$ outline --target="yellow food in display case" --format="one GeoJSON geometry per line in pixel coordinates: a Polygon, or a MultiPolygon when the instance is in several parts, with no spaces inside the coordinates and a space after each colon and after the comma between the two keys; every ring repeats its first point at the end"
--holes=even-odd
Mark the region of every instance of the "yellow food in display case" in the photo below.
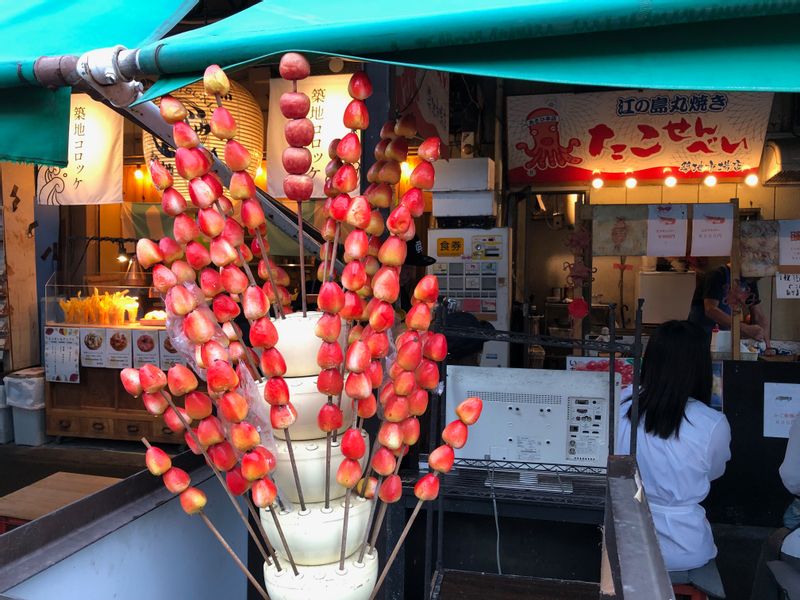
{"type": "Polygon", "coordinates": [[[63,312],[65,324],[80,324],[122,326],[126,324],[135,324],[137,320],[139,305],[138,297],[128,296],[128,290],[111,293],[105,292],[101,295],[95,287],[91,296],[82,296],[80,290],[77,295],[66,299],[59,298],[58,303],[63,312]]]}

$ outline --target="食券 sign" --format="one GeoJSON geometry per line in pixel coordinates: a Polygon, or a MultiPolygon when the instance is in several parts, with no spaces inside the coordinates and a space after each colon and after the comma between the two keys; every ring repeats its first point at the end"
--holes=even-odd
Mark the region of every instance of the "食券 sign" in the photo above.
{"type": "Polygon", "coordinates": [[[513,184],[578,181],[588,181],[594,170],[623,177],[627,171],[643,178],[663,179],[663,167],[672,167],[686,176],[702,176],[705,172],[736,173],[759,165],[773,94],[761,94],[651,90],[510,97],[507,102],[509,182],[513,184]]]}
{"type": "Polygon", "coordinates": [[[122,203],[123,157],[122,145],[123,135],[123,117],[104,105],[95,101],[85,94],[72,94],[71,99],[68,149],[68,163],[66,167],[39,166],[37,172],[37,203],[48,205],[87,205],[117,203],[122,203]]]}

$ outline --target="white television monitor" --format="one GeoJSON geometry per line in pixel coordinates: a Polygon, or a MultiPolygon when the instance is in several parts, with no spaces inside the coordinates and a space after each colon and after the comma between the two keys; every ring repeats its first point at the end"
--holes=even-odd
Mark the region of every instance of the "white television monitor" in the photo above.
{"type": "MultiPolygon", "coordinates": [[[[497,461],[513,461],[582,467],[605,467],[609,449],[609,373],[550,370],[448,366],[446,378],[446,423],[455,418],[455,407],[466,397],[477,396],[483,400],[483,410],[479,421],[470,428],[467,445],[455,451],[456,458],[497,461]]],[[[619,407],[620,377],[617,373],[614,391],[615,406],[619,407]]]]}

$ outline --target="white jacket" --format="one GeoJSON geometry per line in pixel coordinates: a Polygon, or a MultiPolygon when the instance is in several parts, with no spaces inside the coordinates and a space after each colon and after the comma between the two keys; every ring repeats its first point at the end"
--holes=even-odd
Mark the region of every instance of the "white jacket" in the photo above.
{"type": "MultiPolygon", "coordinates": [[[[710,526],[699,503],[708,495],[711,481],[721,476],[730,457],[730,427],[724,414],[690,398],[685,411],[685,418],[680,427],[679,436],[666,439],[644,432],[644,416],[640,420],[637,441],[637,461],[652,514],[662,554],[668,571],[679,571],[701,567],[716,556],[717,552],[710,526]]],[[[617,453],[622,454],[629,453],[631,424],[627,416],[631,401],[621,403],[619,425],[617,432],[617,453]]]]}
{"type": "MultiPolygon", "coordinates": [[[[787,490],[796,496],[800,496],[800,418],[796,418],[791,428],[784,460],[779,470],[782,481],[787,490]]],[[[784,540],[782,547],[782,552],[800,558],[800,527],[791,532],[784,540]]]]}

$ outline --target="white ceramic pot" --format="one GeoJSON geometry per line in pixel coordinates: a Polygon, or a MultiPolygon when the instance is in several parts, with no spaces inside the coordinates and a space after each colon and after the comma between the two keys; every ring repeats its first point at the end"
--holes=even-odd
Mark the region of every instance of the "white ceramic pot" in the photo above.
{"type": "MultiPolygon", "coordinates": [[[[324,502],[325,495],[326,457],[326,439],[299,441],[292,444],[304,498],[307,503],[324,502]]],[[[276,438],[277,452],[276,456],[277,464],[273,477],[283,496],[296,505],[299,501],[286,442],[276,438]]],[[[332,443],[330,478],[330,497],[334,499],[344,497],[346,490],[336,482],[336,473],[339,465],[343,459],[339,442],[332,443]]],[[[362,431],[366,448],[369,448],[369,439],[366,432],[362,431]]],[[[361,460],[362,470],[366,464],[366,455],[361,460]]]]}
{"type": "Polygon", "coordinates": [[[377,580],[379,563],[377,553],[374,549],[372,555],[365,555],[363,563],[357,563],[357,555],[345,560],[345,570],[339,571],[338,561],[331,564],[312,566],[298,566],[299,575],[295,576],[288,563],[282,563],[283,570],[279,571],[273,566],[264,565],[264,576],[267,592],[272,600],[368,600],[377,580]]]}
{"type": "MultiPolygon", "coordinates": [[[[300,511],[299,505],[294,505],[293,510],[279,513],[279,520],[295,562],[299,565],[323,565],[338,561],[340,555],[345,501],[343,497],[334,501],[328,509],[324,509],[324,503],[306,504],[306,511],[300,511]]],[[[350,500],[347,541],[345,554],[348,558],[359,549],[365,534],[371,503],[353,493],[350,500]]],[[[268,536],[282,560],[287,558],[270,512],[261,509],[261,519],[268,536]]],[[[311,595],[305,598],[323,597],[311,595]]]]}
{"type": "Polygon", "coordinates": [[[301,312],[288,314],[285,319],[273,319],[279,338],[276,347],[283,357],[287,367],[286,377],[305,377],[318,374],[321,370],[317,363],[317,356],[322,340],[316,336],[315,331],[316,324],[323,312],[307,312],[305,319],[301,312]]]}
{"type": "MultiPolygon", "coordinates": [[[[290,429],[291,440],[308,440],[324,437],[324,433],[318,427],[317,419],[320,408],[327,402],[327,396],[317,391],[317,376],[285,378],[290,392],[290,399],[297,412],[297,419],[290,429]]],[[[344,415],[343,420],[343,425],[339,432],[344,432],[352,422],[352,400],[343,393],[341,401],[341,407],[344,415]]],[[[283,430],[275,430],[274,434],[276,438],[285,439],[285,434],[283,430]]]]}

